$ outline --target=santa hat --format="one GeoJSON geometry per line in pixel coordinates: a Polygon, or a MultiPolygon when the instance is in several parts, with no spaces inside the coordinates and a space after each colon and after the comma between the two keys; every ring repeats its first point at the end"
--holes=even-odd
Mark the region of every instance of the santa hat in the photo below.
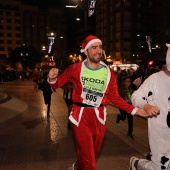
{"type": "Polygon", "coordinates": [[[88,35],[90,36],[87,36],[84,40],[82,44],[82,49],[79,51],[82,53],[86,51],[93,43],[98,42],[102,43],[102,41],[97,37],[92,35],[88,35]]]}

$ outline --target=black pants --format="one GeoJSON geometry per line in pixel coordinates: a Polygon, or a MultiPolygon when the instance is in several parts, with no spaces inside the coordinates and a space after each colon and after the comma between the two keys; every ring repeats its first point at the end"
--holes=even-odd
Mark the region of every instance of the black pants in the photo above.
{"type": "Polygon", "coordinates": [[[127,113],[126,111],[119,109],[120,113],[120,120],[124,121],[126,118],[127,116],[128,122],[128,134],[132,134],[133,130],[133,116],[132,115],[127,113]]]}
{"type": "Polygon", "coordinates": [[[44,100],[44,101],[47,106],[47,113],[51,112],[50,111],[51,101],[51,94],[53,93],[46,91],[48,92],[43,92],[44,100]]]}

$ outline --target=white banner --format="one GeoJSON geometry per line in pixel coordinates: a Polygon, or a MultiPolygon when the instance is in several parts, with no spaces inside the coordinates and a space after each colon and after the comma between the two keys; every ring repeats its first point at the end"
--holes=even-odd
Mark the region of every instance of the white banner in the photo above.
{"type": "Polygon", "coordinates": [[[148,45],[149,50],[150,54],[152,51],[151,44],[152,40],[150,36],[144,36],[146,37],[146,41],[148,45]]]}
{"type": "Polygon", "coordinates": [[[89,8],[88,13],[88,15],[89,17],[93,15],[95,7],[96,0],[90,0],[89,8]]]}

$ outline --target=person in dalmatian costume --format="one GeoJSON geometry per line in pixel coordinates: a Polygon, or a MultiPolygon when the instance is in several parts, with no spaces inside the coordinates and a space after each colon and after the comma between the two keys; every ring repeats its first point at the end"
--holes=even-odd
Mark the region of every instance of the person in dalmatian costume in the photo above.
{"type": "Polygon", "coordinates": [[[151,154],[152,156],[150,161],[145,159],[139,159],[133,156],[130,160],[130,170],[170,170],[170,44],[165,44],[168,48],[166,56],[166,63],[167,69],[153,74],[145,80],[143,84],[133,93],[131,100],[133,105],[139,108],[143,108],[147,113],[153,112],[159,108],[160,109],[160,113],[157,117],[148,118],[148,135],[151,154]]]}
{"type": "Polygon", "coordinates": [[[76,145],[78,159],[72,166],[73,170],[96,170],[96,158],[101,147],[104,136],[106,129],[106,105],[111,101],[115,106],[124,110],[133,115],[139,115],[144,117],[155,116],[160,112],[148,113],[142,109],[136,108],[125,101],[118,93],[118,88],[116,82],[116,74],[103,62],[101,60],[103,53],[102,42],[97,36],[89,35],[83,40],[81,52],[85,54],[87,58],[83,62],[74,64],[68,67],[62,74],[58,76],[58,68],[52,68],[49,73],[49,77],[48,81],[53,88],[59,88],[63,86],[66,82],[72,81],[74,88],[72,95],[73,103],[72,110],[70,114],[69,118],[72,123],[72,130],[76,145]]]}

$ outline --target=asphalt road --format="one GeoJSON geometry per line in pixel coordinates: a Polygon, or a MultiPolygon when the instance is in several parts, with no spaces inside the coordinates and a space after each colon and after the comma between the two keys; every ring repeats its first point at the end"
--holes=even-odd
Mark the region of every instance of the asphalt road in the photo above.
{"type": "MultiPolygon", "coordinates": [[[[46,106],[44,103],[42,93],[40,90],[34,90],[34,86],[32,80],[17,80],[19,81],[0,83],[0,92],[4,92],[21,100],[27,103],[28,109],[22,113],[22,117],[11,117],[6,121],[4,126],[0,127],[0,170],[71,170],[71,166],[76,160],[76,153],[75,146],[71,131],[67,129],[67,108],[62,97],[62,89],[58,89],[52,94],[51,115],[49,120],[46,115],[46,106]]],[[[116,125],[116,116],[119,112],[119,110],[110,104],[107,108],[107,130],[100,153],[97,159],[97,170],[128,170],[130,157],[135,156],[145,158],[149,150],[148,148],[147,127],[147,120],[134,116],[134,133],[135,140],[131,140],[127,138],[127,120],[116,125]]],[[[2,106],[0,103],[0,119],[2,119],[1,110],[2,106]]]]}

